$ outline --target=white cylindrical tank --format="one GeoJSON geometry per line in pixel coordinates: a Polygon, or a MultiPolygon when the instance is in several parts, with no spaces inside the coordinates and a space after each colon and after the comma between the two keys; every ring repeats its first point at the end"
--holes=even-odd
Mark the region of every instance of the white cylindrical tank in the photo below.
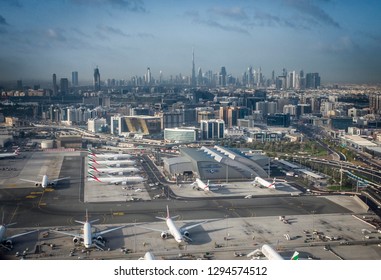
{"type": "Polygon", "coordinates": [[[43,140],[41,143],[41,149],[52,149],[53,147],[54,141],[52,140],[43,140]]]}
{"type": "Polygon", "coordinates": [[[264,244],[261,249],[262,253],[266,256],[268,260],[283,260],[285,259],[270,246],[266,244],[264,244]]]}

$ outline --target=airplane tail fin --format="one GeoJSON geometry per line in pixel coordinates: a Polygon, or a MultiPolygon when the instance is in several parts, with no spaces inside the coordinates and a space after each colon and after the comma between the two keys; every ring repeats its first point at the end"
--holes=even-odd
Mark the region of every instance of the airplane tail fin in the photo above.
{"type": "Polygon", "coordinates": [[[94,154],[93,152],[89,147],[88,150],[88,155],[91,156],[97,157],[96,156],[95,152],[94,154]]]}
{"type": "Polygon", "coordinates": [[[299,258],[299,252],[295,251],[292,257],[291,256],[291,260],[298,260],[299,258]]]}
{"type": "Polygon", "coordinates": [[[89,173],[90,177],[91,178],[96,181],[102,183],[102,181],[93,174],[91,173],[89,173]]]}
{"type": "Polygon", "coordinates": [[[99,172],[96,167],[90,164],[89,163],[89,167],[90,169],[95,171],[99,173],[99,172]]]}
{"type": "Polygon", "coordinates": [[[166,218],[169,219],[170,217],[169,209],[168,205],[166,206],[167,210],[167,214],[166,218]]]}

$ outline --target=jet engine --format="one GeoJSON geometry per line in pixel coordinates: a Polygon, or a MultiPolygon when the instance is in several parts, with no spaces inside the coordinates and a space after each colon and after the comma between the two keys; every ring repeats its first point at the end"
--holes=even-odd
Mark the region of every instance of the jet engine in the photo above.
{"type": "Polygon", "coordinates": [[[98,241],[103,242],[104,242],[104,238],[102,236],[98,236],[97,239],[98,241]]]}
{"type": "Polygon", "coordinates": [[[168,235],[166,232],[162,232],[161,234],[161,238],[164,239],[165,239],[169,236],[168,235]]]}
{"type": "Polygon", "coordinates": [[[76,244],[77,244],[81,241],[80,240],[78,237],[74,237],[73,239],[73,243],[76,244]]]}
{"type": "Polygon", "coordinates": [[[12,240],[9,240],[9,239],[5,241],[5,245],[8,247],[12,247],[12,243],[13,245],[12,240]]]}
{"type": "Polygon", "coordinates": [[[185,237],[189,237],[190,235],[191,234],[187,231],[183,232],[183,234],[185,237]]]}

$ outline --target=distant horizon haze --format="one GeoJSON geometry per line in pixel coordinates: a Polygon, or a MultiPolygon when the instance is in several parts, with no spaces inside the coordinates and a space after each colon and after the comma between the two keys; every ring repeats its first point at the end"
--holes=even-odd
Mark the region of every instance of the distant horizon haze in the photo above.
{"type": "Polygon", "coordinates": [[[381,82],[381,16],[381,2],[376,0],[355,1],[321,0],[258,0],[254,1],[234,0],[155,1],[151,0],[5,0],[0,2],[0,82],[23,80],[50,81],[54,72],[59,78],[68,78],[71,82],[71,73],[77,70],[80,83],[92,80],[94,68],[99,66],[101,81],[108,79],[128,80],[133,76],[144,76],[149,66],[154,78],[158,79],[160,71],[165,79],[175,75],[192,76],[192,54],[193,50],[196,74],[200,66],[203,73],[210,70],[217,73],[223,65],[228,73],[240,79],[242,75],[250,66],[254,69],[261,69],[265,77],[270,79],[273,69],[278,77],[284,68],[288,71],[303,71],[307,73],[320,73],[322,84],[331,83],[376,84],[381,82]]]}

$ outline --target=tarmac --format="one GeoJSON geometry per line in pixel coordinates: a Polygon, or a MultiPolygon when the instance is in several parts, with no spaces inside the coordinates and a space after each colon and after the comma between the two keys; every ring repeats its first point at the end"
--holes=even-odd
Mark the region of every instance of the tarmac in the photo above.
{"type": "MultiPolygon", "coordinates": [[[[253,211],[253,215],[246,217],[227,216],[211,217],[209,212],[202,213],[201,208],[187,211],[175,223],[180,227],[185,224],[209,221],[189,231],[193,242],[181,247],[171,238],[162,239],[158,232],[145,229],[140,226],[166,230],[164,221],[129,223],[108,223],[107,219],[94,224],[94,228],[102,229],[122,225],[126,227],[106,235],[107,240],[105,251],[94,249],[86,251],[74,246],[71,237],[48,231],[51,227],[35,226],[40,231],[17,239],[12,251],[3,250],[3,259],[18,259],[25,253],[22,258],[43,260],[52,259],[124,259],[137,260],[150,250],[158,259],[219,259],[223,260],[236,259],[248,260],[252,258],[262,259],[261,254],[253,254],[251,258],[246,257],[264,244],[270,244],[286,259],[290,258],[295,250],[299,251],[301,258],[332,260],[336,259],[373,260],[381,260],[381,233],[368,221],[380,219],[365,209],[363,204],[353,196],[336,195],[338,196],[314,196],[293,204],[293,199],[285,210],[294,208],[295,212],[289,211],[284,213],[304,213],[302,204],[312,200],[317,204],[325,205],[326,201],[338,206],[332,211],[328,211],[324,214],[285,215],[282,219],[272,213],[269,205],[256,205],[259,211],[253,211]]],[[[150,181],[129,186],[121,185],[101,185],[87,180],[86,160],[81,164],[79,152],[54,153],[37,152],[24,154],[25,158],[6,161],[0,161],[0,168],[13,168],[0,173],[0,182],[3,189],[25,189],[36,196],[40,204],[43,199],[38,197],[41,190],[30,183],[19,180],[21,178],[33,180],[45,174],[53,179],[70,175],[70,186],[60,185],[52,192],[44,194],[47,199],[41,207],[45,209],[54,205],[54,201],[61,203],[70,211],[70,204],[78,198],[80,190],[84,188],[83,202],[96,210],[99,203],[115,203],[117,209],[119,203],[135,203],[138,208],[142,206],[149,208],[149,203],[162,203],[164,212],[165,206],[168,202],[159,186],[150,181]],[[161,198],[153,199],[157,194],[163,194],[161,198]]],[[[228,196],[241,198],[245,201],[259,202],[258,197],[263,197],[263,201],[268,201],[273,196],[300,196],[301,192],[287,182],[280,183],[275,190],[254,186],[249,182],[229,182],[223,182],[220,190],[207,192],[195,190],[190,182],[182,182],[172,185],[172,191],[179,197],[197,199],[202,203],[202,198],[215,199],[228,196]],[[249,195],[257,199],[243,199],[249,195]]],[[[75,223],[72,218],[59,228],[79,233],[82,227],[75,223]]],[[[7,235],[28,230],[21,228],[8,228],[7,235]]],[[[178,211],[172,210],[171,215],[176,216],[178,211]]],[[[129,210],[122,210],[122,216],[129,210]]],[[[118,211],[112,211],[114,215],[118,215],[118,211]]],[[[280,197],[279,201],[288,201],[280,197]]],[[[158,217],[164,213],[155,213],[158,217]]],[[[221,206],[226,203],[221,200],[221,206]]]]}

